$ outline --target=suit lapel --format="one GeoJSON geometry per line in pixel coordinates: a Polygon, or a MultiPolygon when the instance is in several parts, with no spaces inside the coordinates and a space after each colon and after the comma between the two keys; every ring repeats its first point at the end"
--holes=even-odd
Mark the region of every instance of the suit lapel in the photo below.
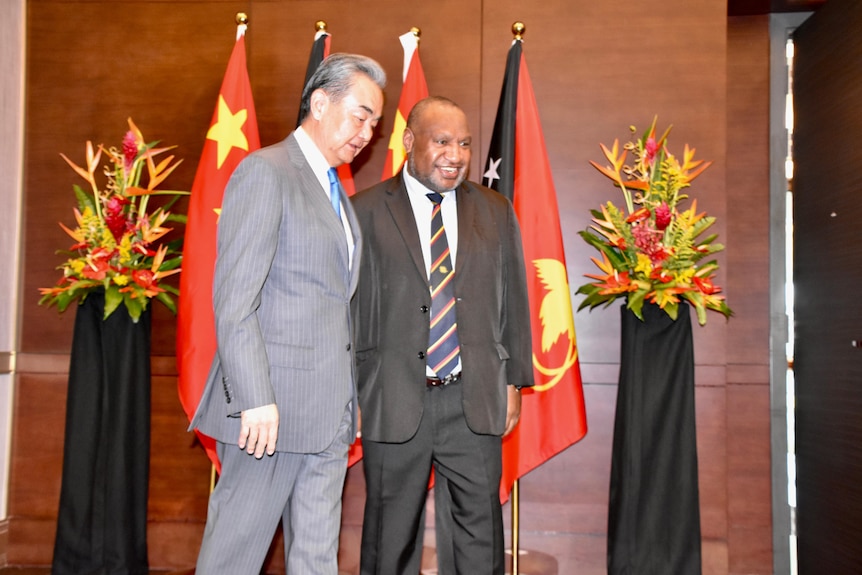
{"type": "Polygon", "coordinates": [[[423,278],[427,278],[427,274],[416,222],[404,182],[400,174],[391,180],[387,192],[386,204],[398,231],[406,245],[417,270],[423,278]]]}
{"type": "MultiPolygon", "coordinates": [[[[321,184],[307,160],[293,134],[284,141],[290,157],[296,167],[300,178],[297,188],[299,192],[305,195],[307,202],[316,218],[325,225],[326,229],[331,232],[335,240],[338,241],[340,258],[345,272],[345,279],[349,277],[349,257],[343,224],[336,214],[326,194],[322,193],[321,184]]],[[[352,232],[356,241],[356,228],[353,221],[350,221],[352,232]]],[[[346,203],[342,189],[342,210],[346,203]]],[[[355,284],[355,278],[350,277],[349,280],[351,284],[355,284]]]]}
{"type": "Polygon", "coordinates": [[[342,200],[341,207],[349,223],[354,245],[353,260],[349,274],[349,294],[353,294],[357,286],[359,269],[361,261],[363,245],[363,240],[360,231],[360,226],[351,202],[342,188],[342,200]]]}
{"type": "Polygon", "coordinates": [[[471,244],[475,238],[474,230],[476,210],[474,192],[463,182],[455,191],[456,195],[458,220],[458,240],[457,255],[455,267],[455,282],[457,286],[465,275],[464,271],[469,265],[469,256],[472,252],[471,244]]]}

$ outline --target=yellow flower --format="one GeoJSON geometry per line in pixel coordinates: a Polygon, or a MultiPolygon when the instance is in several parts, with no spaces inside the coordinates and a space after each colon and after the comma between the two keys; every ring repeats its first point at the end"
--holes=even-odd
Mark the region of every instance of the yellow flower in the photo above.
{"type": "Polygon", "coordinates": [[[109,250],[115,249],[116,245],[116,241],[108,228],[102,228],[101,233],[100,241],[99,242],[101,246],[109,250]]]}
{"type": "Polygon", "coordinates": [[[120,286],[124,286],[128,284],[130,278],[126,275],[120,274],[115,274],[112,279],[115,284],[120,286]]]}
{"type": "Polygon", "coordinates": [[[85,260],[77,259],[75,260],[70,260],[68,263],[69,268],[76,274],[80,274],[83,270],[86,264],[85,260]]]}
{"type": "Polygon", "coordinates": [[[690,285],[692,278],[695,274],[696,270],[693,268],[688,268],[690,269],[680,270],[674,274],[676,283],[681,284],[690,285]]]}
{"type": "Polygon", "coordinates": [[[119,255],[119,264],[122,266],[127,266],[131,260],[131,238],[128,234],[124,235],[118,247],[119,255]]]}
{"type": "Polygon", "coordinates": [[[647,277],[649,277],[652,271],[652,263],[649,257],[642,253],[637,253],[637,260],[634,271],[637,273],[640,273],[647,277]]]}

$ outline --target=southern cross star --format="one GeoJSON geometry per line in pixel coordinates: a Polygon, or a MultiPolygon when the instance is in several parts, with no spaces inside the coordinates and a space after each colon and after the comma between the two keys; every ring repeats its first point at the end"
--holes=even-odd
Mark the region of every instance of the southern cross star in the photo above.
{"type": "Polygon", "coordinates": [[[502,158],[494,159],[489,157],[489,166],[487,171],[482,176],[488,180],[487,187],[494,187],[494,179],[499,180],[500,178],[498,171],[499,166],[501,162],[502,158]]]}

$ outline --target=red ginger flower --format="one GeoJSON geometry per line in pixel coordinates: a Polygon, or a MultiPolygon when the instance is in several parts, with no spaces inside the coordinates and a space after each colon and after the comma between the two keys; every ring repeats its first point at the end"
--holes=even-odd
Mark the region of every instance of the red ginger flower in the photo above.
{"type": "Polygon", "coordinates": [[[654,161],[658,149],[658,145],[654,136],[650,136],[646,141],[644,146],[645,158],[648,164],[652,165],[654,161]]]}
{"type": "Polygon", "coordinates": [[[661,231],[664,231],[670,223],[672,218],[672,214],[670,209],[666,202],[663,201],[655,210],[655,218],[656,228],[661,231]]]}
{"type": "Polygon", "coordinates": [[[120,242],[123,235],[127,229],[127,219],[123,212],[124,207],[130,203],[128,199],[113,195],[104,207],[104,218],[106,224],[117,242],[120,242]]]}
{"type": "Polygon", "coordinates": [[[124,159],[124,168],[127,173],[130,169],[138,153],[137,141],[133,131],[129,130],[125,135],[122,144],[122,148],[124,159]]]}

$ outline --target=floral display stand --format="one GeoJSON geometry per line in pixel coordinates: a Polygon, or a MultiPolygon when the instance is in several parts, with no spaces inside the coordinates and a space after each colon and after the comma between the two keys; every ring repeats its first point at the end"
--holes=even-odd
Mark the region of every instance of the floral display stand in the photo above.
{"type": "Polygon", "coordinates": [[[655,304],[646,304],[643,308],[643,321],[623,306],[622,315],[621,362],[613,439],[608,528],[608,575],[699,575],[701,571],[701,543],[695,415],[694,360],[689,305],[680,305],[677,319],[673,320],[655,304]]]}
{"type": "Polygon", "coordinates": [[[656,117],[639,138],[633,125],[629,128],[635,138],[621,146],[616,139],[611,147],[600,145],[608,164],[590,163],[621,190],[625,205],[621,208],[610,201],[591,211],[593,225],[579,235],[600,252],[601,260],[592,258],[601,273],[584,274],[593,280],[576,291],[585,296],[578,309],[597,307],[622,299],[621,360],[611,465],[607,558],[609,575],[699,575],[701,571],[701,543],[695,419],[692,309],[700,326],[707,322],[707,311],[717,312],[728,318],[733,314],[715,281],[719,263],[708,258],[725,248],[707,233],[716,219],[697,210],[697,200],[683,207],[689,196],[684,192],[712,163],[694,159],[695,149],[685,145],[681,155],[676,155],[668,148],[669,127],[659,136],[656,117]]]}
{"type": "Polygon", "coordinates": [[[52,569],[53,575],[79,575],[85,573],[148,574],[148,564],[146,531],[150,444],[150,310],[145,310],[136,324],[123,306],[104,320],[105,295],[96,291],[90,294],[77,309],[69,373],[62,482],[52,569]]]}
{"type": "Polygon", "coordinates": [[[167,211],[184,192],[159,188],[181,161],[171,157],[156,159],[174,147],[157,147],[158,141],[148,143],[130,117],[128,127],[120,147],[86,144],[85,163],[81,167],[61,153],[62,158],[88,184],[86,189],[74,184],[76,227],[60,226],[75,242],[63,253],[68,257],[58,268],[63,273],[54,286],[41,289],[40,304],[56,305],[61,313],[74,302],[78,303],[72,345],[67,397],[63,470],[52,571],[54,575],[110,574],[115,575],[148,575],[147,536],[147,508],[149,472],[151,379],[150,364],[151,320],[150,300],[158,300],[175,313],[177,289],[163,280],[181,270],[180,242],[169,242],[167,222],[185,222],[185,217],[167,211]]]}

